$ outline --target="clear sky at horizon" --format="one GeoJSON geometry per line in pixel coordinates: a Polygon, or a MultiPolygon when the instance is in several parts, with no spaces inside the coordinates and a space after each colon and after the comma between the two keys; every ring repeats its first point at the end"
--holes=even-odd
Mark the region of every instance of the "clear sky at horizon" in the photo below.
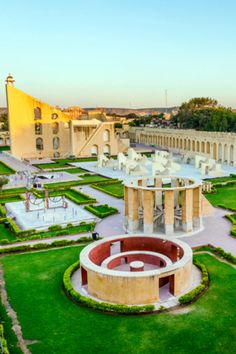
{"type": "Polygon", "coordinates": [[[236,0],[200,0],[196,1],[184,0],[73,0],[64,1],[46,0],[36,1],[20,0],[0,2],[0,106],[6,106],[4,82],[8,72],[12,73],[16,81],[15,87],[52,105],[58,104],[63,107],[74,105],[85,107],[105,106],[134,108],[143,107],[159,107],[165,105],[165,89],[168,89],[168,106],[178,105],[192,97],[205,96],[213,97],[226,106],[236,107],[236,20],[236,0]]]}

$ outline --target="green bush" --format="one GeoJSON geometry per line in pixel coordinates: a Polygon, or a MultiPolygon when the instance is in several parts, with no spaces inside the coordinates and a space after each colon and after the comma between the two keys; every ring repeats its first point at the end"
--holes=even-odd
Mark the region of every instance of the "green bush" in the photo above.
{"type": "Polygon", "coordinates": [[[185,304],[190,303],[196,300],[200,295],[207,287],[209,283],[209,275],[206,266],[198,261],[194,258],[194,264],[200,269],[202,273],[202,277],[201,284],[193,289],[189,292],[179,298],[179,303],[181,304],[185,304]]]}
{"type": "Polygon", "coordinates": [[[118,209],[111,207],[110,207],[106,204],[102,205],[95,206],[91,205],[90,205],[83,207],[87,210],[95,215],[100,218],[104,218],[108,216],[113,214],[118,213],[118,209]]]}
{"type": "Polygon", "coordinates": [[[135,306],[121,305],[117,305],[104,302],[98,302],[92,299],[86,297],[80,294],[76,291],[74,289],[71,282],[71,278],[74,272],[78,269],[80,265],[79,260],[77,262],[71,265],[65,272],[63,278],[63,286],[65,291],[67,295],[75,301],[90,308],[102,311],[110,312],[114,312],[122,314],[148,313],[153,312],[156,307],[153,305],[135,306]]]}
{"type": "Polygon", "coordinates": [[[0,216],[2,217],[6,217],[6,213],[7,215],[6,210],[4,206],[0,204],[0,216]]]}
{"type": "Polygon", "coordinates": [[[61,247],[78,244],[85,243],[93,242],[93,239],[90,237],[85,237],[85,236],[75,240],[57,240],[51,243],[52,244],[45,243],[41,243],[29,245],[22,245],[5,248],[0,248],[0,255],[3,254],[18,253],[32,251],[41,249],[45,249],[57,247],[61,247]]]}
{"type": "Polygon", "coordinates": [[[4,354],[10,354],[10,353],[8,349],[7,342],[4,336],[4,328],[2,324],[0,324],[0,337],[1,343],[2,349],[1,347],[2,351],[0,351],[4,354]]]}
{"type": "Polygon", "coordinates": [[[55,231],[62,230],[62,226],[60,225],[51,225],[53,226],[48,227],[48,231],[55,231]]]}

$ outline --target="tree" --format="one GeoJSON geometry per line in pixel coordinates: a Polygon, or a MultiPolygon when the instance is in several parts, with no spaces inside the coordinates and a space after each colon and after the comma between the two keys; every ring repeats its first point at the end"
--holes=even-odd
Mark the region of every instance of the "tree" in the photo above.
{"type": "Polygon", "coordinates": [[[3,176],[1,177],[0,178],[0,191],[2,191],[3,186],[7,184],[8,182],[8,178],[3,176]]]}
{"type": "Polygon", "coordinates": [[[219,106],[217,100],[208,97],[206,98],[203,97],[199,98],[194,98],[188,101],[183,103],[180,107],[178,114],[173,118],[180,128],[187,129],[193,129],[207,131],[221,131],[236,132],[236,114],[230,109],[225,107],[219,106]]]}

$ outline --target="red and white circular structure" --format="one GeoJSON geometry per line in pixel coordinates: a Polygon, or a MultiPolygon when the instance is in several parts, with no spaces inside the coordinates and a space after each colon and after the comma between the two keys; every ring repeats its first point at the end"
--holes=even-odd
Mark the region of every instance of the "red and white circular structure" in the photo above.
{"type": "Polygon", "coordinates": [[[101,301],[107,301],[112,303],[133,305],[154,303],[159,300],[159,289],[166,285],[167,291],[175,296],[183,294],[190,288],[192,280],[192,250],[187,244],[179,240],[149,235],[122,235],[104,239],[93,243],[84,248],[80,255],[80,275],[81,287],[91,296],[101,301]]]}

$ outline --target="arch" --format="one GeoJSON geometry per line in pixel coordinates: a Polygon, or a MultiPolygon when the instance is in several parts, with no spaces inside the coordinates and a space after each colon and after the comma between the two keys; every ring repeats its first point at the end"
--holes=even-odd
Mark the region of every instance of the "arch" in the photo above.
{"type": "Polygon", "coordinates": [[[230,148],[230,164],[233,164],[234,162],[234,147],[231,143],[230,148]]]}
{"type": "Polygon", "coordinates": [[[184,140],[180,139],[180,149],[184,148],[183,147],[183,141],[184,140]]]}
{"type": "Polygon", "coordinates": [[[179,138],[177,138],[176,141],[176,148],[179,148],[179,138]]]}
{"type": "Polygon", "coordinates": [[[199,152],[200,152],[200,144],[198,140],[196,143],[196,151],[199,152]]]}
{"type": "Polygon", "coordinates": [[[188,143],[188,151],[191,151],[191,140],[189,138],[188,143]]]}
{"type": "Polygon", "coordinates": [[[215,159],[216,161],[217,157],[217,146],[215,142],[213,145],[213,159],[215,159]]]}
{"type": "Polygon", "coordinates": [[[227,162],[228,160],[228,146],[226,143],[224,146],[224,162],[227,162]]]}
{"type": "Polygon", "coordinates": [[[106,142],[110,141],[110,131],[107,129],[103,131],[103,141],[106,142]]]}
{"type": "Polygon", "coordinates": [[[54,137],[53,140],[53,149],[56,150],[60,147],[60,141],[59,137],[54,137]]]}
{"type": "Polygon", "coordinates": [[[37,138],[36,141],[36,150],[41,151],[43,150],[43,139],[41,138],[37,138]]]}
{"type": "Polygon", "coordinates": [[[204,153],[205,153],[205,143],[203,140],[201,143],[201,152],[204,153]]]}
{"type": "Polygon", "coordinates": [[[59,130],[59,123],[58,122],[54,122],[52,125],[52,133],[54,134],[58,134],[59,130]]]}
{"type": "Polygon", "coordinates": [[[34,118],[35,120],[40,119],[42,118],[41,113],[41,108],[40,107],[36,107],[35,109],[34,107],[34,118]]]}
{"type": "Polygon", "coordinates": [[[41,135],[42,133],[42,124],[40,123],[35,123],[35,134],[37,135],[41,135]]]}
{"type": "Polygon", "coordinates": [[[94,144],[93,146],[92,144],[91,151],[91,155],[96,156],[98,155],[98,145],[94,144]]]}
{"type": "Polygon", "coordinates": [[[103,149],[103,153],[107,155],[110,155],[110,145],[108,144],[106,144],[103,149]]]}
{"type": "Polygon", "coordinates": [[[192,144],[192,151],[195,152],[195,141],[193,139],[192,144]]]}
{"type": "Polygon", "coordinates": [[[0,145],[4,145],[4,141],[3,138],[0,138],[0,145]]]}
{"type": "Polygon", "coordinates": [[[188,140],[184,139],[184,148],[186,151],[187,147],[187,141],[188,140]]]}
{"type": "Polygon", "coordinates": [[[206,150],[207,154],[210,154],[210,142],[207,142],[206,145],[206,150]]]}
{"type": "Polygon", "coordinates": [[[173,148],[175,148],[175,137],[173,137],[173,148]]]}
{"type": "Polygon", "coordinates": [[[223,150],[222,145],[220,142],[218,146],[219,150],[219,161],[222,162],[223,160],[223,150]]]}

